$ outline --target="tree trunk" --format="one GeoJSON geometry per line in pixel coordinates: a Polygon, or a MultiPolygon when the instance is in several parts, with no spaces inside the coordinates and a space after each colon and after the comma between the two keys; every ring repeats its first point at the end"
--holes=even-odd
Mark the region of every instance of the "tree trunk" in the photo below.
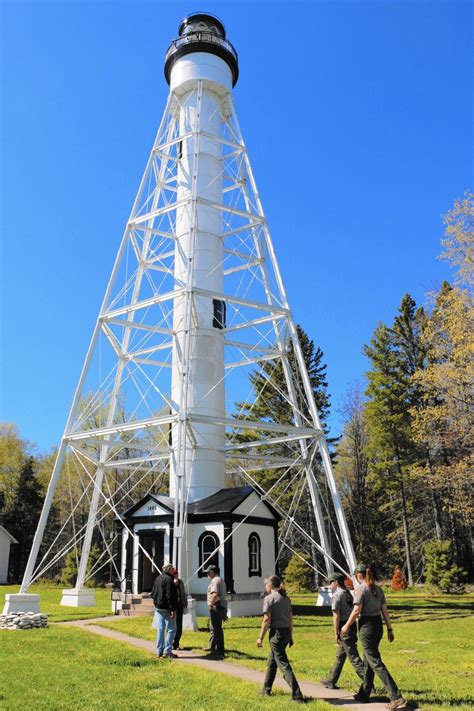
{"type": "Polygon", "coordinates": [[[408,584],[411,588],[414,584],[413,579],[411,557],[411,545],[410,541],[408,521],[405,488],[402,477],[400,475],[400,490],[402,506],[402,515],[405,549],[405,553],[407,573],[408,584]]]}
{"type": "Polygon", "coordinates": [[[441,514],[439,497],[437,493],[433,490],[431,491],[432,497],[433,511],[433,515],[435,526],[437,540],[440,541],[443,539],[441,514]]]}

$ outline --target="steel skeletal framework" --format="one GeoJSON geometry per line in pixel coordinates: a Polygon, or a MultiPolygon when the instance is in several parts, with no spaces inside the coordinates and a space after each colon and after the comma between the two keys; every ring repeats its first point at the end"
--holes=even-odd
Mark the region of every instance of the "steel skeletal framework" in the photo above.
{"type": "MultiPolygon", "coordinates": [[[[204,57],[219,68],[224,59],[202,51],[184,55],[185,71],[171,67],[171,90],[165,111],[123,236],[70,411],[20,592],[26,593],[30,583],[73,548],[81,548],[76,590],[84,586],[93,532],[112,511],[115,518],[132,503],[135,487],[156,490],[169,476],[170,496],[175,498],[173,562],[182,569],[187,504],[223,488],[228,481],[262,485],[259,473],[268,469],[294,493],[292,505],[284,509],[273,489],[261,493],[283,515],[281,545],[285,545],[284,530],[296,525],[302,540],[322,551],[327,571],[334,565],[352,571],[354,555],[310,381],[233,102],[229,76],[222,82],[188,68],[204,57]],[[72,504],[71,518],[37,562],[38,554],[59,479],[72,504]],[[255,392],[255,383],[268,392],[277,392],[293,416],[279,420],[275,413],[252,414],[260,393],[255,392]],[[303,484],[309,490],[319,541],[294,521],[294,512],[303,484]],[[86,521],[74,515],[78,505],[88,512],[86,521]],[[343,555],[331,552],[337,543],[343,555]],[[322,483],[331,496],[321,495],[322,483]]],[[[226,42],[218,33],[197,36],[196,27],[187,40],[226,42]]],[[[106,553],[99,566],[111,559],[110,541],[104,536],[106,553]]]]}

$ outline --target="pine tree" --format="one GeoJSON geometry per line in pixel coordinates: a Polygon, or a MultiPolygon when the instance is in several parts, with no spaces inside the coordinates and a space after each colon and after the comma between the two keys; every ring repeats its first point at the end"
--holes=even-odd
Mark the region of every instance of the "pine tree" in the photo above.
{"type": "Polygon", "coordinates": [[[310,589],[311,581],[311,573],[309,565],[308,567],[309,556],[302,552],[296,552],[291,558],[285,570],[284,577],[285,586],[290,593],[298,593],[306,591],[310,589]]]}
{"type": "MultiPolygon", "coordinates": [[[[237,403],[238,417],[250,419],[268,420],[283,424],[294,423],[293,410],[286,394],[288,389],[281,358],[274,362],[266,361],[259,370],[251,374],[250,379],[255,397],[253,404],[237,403]]],[[[320,417],[322,427],[327,431],[326,422],[330,406],[330,400],[327,390],[326,366],[323,352],[298,324],[296,328],[311,386],[320,417]]],[[[289,480],[294,477],[294,471],[289,471],[281,480],[282,470],[265,469],[259,472],[254,472],[253,476],[265,491],[273,487],[272,496],[278,498],[280,504],[288,511],[294,494],[294,487],[288,487],[289,480]]],[[[303,417],[311,421],[293,347],[289,342],[287,355],[295,386],[297,406],[303,417]]],[[[314,541],[318,539],[311,501],[307,490],[307,497],[301,499],[295,517],[303,528],[309,532],[314,541]]],[[[298,442],[259,447],[259,453],[295,460],[299,459],[300,453],[298,442]]],[[[247,430],[239,439],[245,441],[260,439],[262,432],[252,432],[247,430]]],[[[314,568],[321,564],[321,557],[313,545],[311,553],[314,568]]],[[[314,475],[319,478],[319,463],[315,460],[314,475]]],[[[281,557],[283,566],[288,559],[286,550],[281,557]]],[[[298,543],[295,537],[290,536],[290,543],[296,546],[298,543]]]]}
{"type": "Polygon", "coordinates": [[[18,545],[13,546],[10,558],[11,574],[13,581],[19,582],[26,566],[27,560],[42,507],[42,497],[41,488],[35,473],[35,461],[34,457],[28,457],[23,463],[20,470],[15,494],[11,509],[5,514],[5,527],[18,540],[18,545]]]}
{"type": "Polygon", "coordinates": [[[422,357],[419,341],[419,330],[423,312],[416,313],[416,305],[409,295],[404,295],[392,330],[379,323],[370,344],[363,349],[371,363],[371,369],[367,374],[368,382],[367,393],[367,421],[369,429],[371,468],[378,474],[380,488],[387,498],[397,502],[396,506],[392,506],[392,515],[400,511],[405,562],[409,585],[413,586],[412,547],[409,519],[413,503],[410,498],[410,469],[419,455],[412,438],[410,406],[416,396],[416,388],[412,383],[412,377],[422,357]]]}

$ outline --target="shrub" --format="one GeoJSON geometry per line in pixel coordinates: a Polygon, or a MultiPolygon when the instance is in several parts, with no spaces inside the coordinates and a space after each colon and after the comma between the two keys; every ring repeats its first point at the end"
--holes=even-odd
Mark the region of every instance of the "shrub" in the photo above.
{"type": "Polygon", "coordinates": [[[68,553],[66,557],[65,564],[61,572],[61,584],[69,588],[73,587],[76,581],[77,573],[78,569],[76,561],[80,556],[79,552],[76,548],[72,548],[68,553]]]}
{"type": "Polygon", "coordinates": [[[407,582],[403,574],[401,567],[397,565],[394,571],[391,582],[391,586],[394,591],[405,590],[407,587],[407,582]]]}
{"type": "MultiPolygon", "coordinates": [[[[80,553],[75,547],[68,552],[66,557],[65,564],[61,572],[61,584],[71,588],[75,585],[78,571],[77,561],[80,560],[80,553]]],[[[100,549],[95,545],[91,547],[87,567],[86,578],[95,566],[101,555],[100,549]]],[[[98,572],[90,578],[85,581],[85,587],[95,587],[104,583],[104,569],[96,571],[98,572]]]]}
{"type": "Polygon", "coordinates": [[[297,593],[308,590],[310,586],[310,582],[312,571],[308,564],[310,557],[303,553],[299,555],[294,554],[291,558],[286,568],[284,576],[285,585],[289,593],[297,593]]]}
{"type": "Polygon", "coordinates": [[[451,542],[448,540],[431,541],[426,544],[424,548],[426,564],[426,583],[437,586],[443,593],[461,593],[464,591],[466,576],[466,572],[453,561],[451,542]]]}

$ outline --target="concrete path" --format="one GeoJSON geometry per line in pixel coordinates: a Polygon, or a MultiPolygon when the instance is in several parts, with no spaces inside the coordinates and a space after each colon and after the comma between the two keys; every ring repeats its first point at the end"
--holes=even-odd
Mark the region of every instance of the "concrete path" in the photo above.
{"type": "MultiPolygon", "coordinates": [[[[200,667],[208,671],[223,673],[235,677],[263,686],[264,672],[248,668],[233,662],[211,660],[198,653],[190,651],[177,651],[178,659],[172,663],[189,664],[200,667]]],[[[323,700],[332,705],[346,708],[352,711],[385,711],[385,701],[374,701],[369,704],[361,704],[354,701],[353,693],[343,689],[335,690],[327,689],[320,684],[298,680],[304,695],[311,698],[323,700]]],[[[100,622],[110,618],[96,618],[85,620],[75,620],[56,624],[78,627],[92,633],[122,642],[145,650],[156,656],[156,646],[154,642],[130,636],[121,632],[100,626],[100,622]]],[[[289,688],[283,679],[277,676],[273,686],[288,692],[289,688]]]]}

